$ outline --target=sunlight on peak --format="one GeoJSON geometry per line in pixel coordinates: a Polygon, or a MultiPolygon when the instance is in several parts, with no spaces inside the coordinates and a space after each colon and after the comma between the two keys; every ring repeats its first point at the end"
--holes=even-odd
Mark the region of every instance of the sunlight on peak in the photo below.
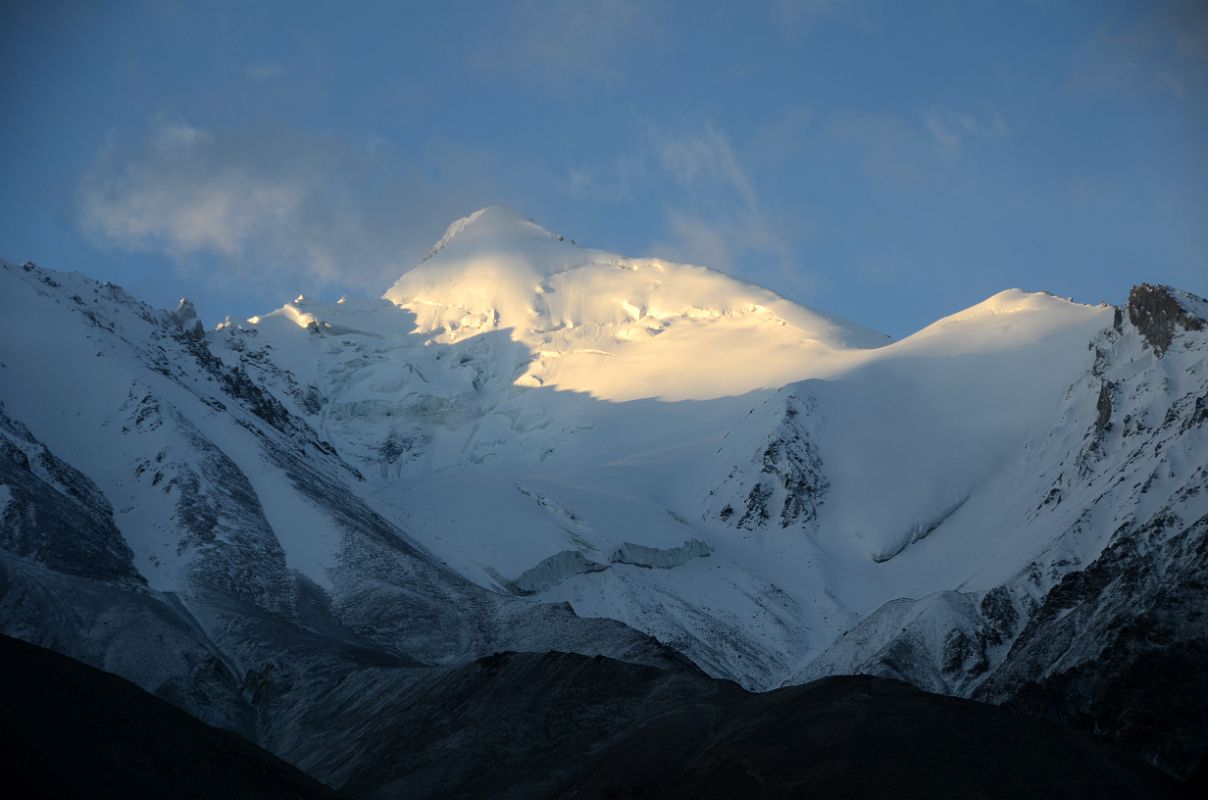
{"type": "Polygon", "coordinates": [[[303,297],[299,295],[294,304],[287,304],[281,308],[282,314],[288,319],[292,321],[300,327],[305,328],[313,324],[317,324],[318,320],[314,313],[301,311],[295,304],[304,301],[303,297]]]}
{"type": "Polygon", "coordinates": [[[1082,304],[1044,292],[1028,292],[1018,289],[1009,289],[997,293],[979,303],[940,319],[908,338],[914,338],[958,324],[964,325],[982,323],[989,325],[1004,321],[1005,316],[1022,319],[1035,317],[1037,325],[1066,318],[1079,318],[1102,312],[1102,307],[1082,304]]]}
{"type": "Polygon", "coordinates": [[[1042,294],[1009,289],[943,319],[898,342],[865,327],[789,301],[767,289],[710,268],[655,259],[631,258],[576,246],[507,208],[491,205],[454,222],[424,261],[401,276],[379,300],[314,305],[301,296],[269,315],[289,320],[298,328],[367,333],[459,348],[482,335],[497,332],[528,355],[498,354],[511,363],[498,375],[518,387],[577,392],[613,402],[652,397],[668,401],[709,399],[768,389],[807,379],[827,379],[868,366],[892,364],[900,357],[946,357],[967,353],[1005,350],[1097,324],[1104,310],[1042,294]]]}
{"type": "Polygon", "coordinates": [[[764,288],[710,268],[582,248],[507,209],[492,206],[454,222],[423,263],[401,276],[383,297],[415,315],[415,332],[450,345],[490,331],[504,330],[533,354],[516,385],[554,387],[612,400],[657,397],[668,399],[704,399],[777,386],[827,371],[835,353],[884,346],[888,337],[837,317],[800,306],[764,288]]]}

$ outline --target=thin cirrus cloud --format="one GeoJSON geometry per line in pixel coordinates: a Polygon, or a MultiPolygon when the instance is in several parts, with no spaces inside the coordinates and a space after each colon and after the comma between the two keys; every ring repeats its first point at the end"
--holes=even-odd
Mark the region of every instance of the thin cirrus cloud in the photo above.
{"type": "Polygon", "coordinates": [[[770,260],[778,269],[787,270],[792,260],[790,250],[763,210],[758,190],[727,136],[708,123],[699,128],[675,133],[651,127],[637,150],[620,154],[604,164],[578,167],[570,172],[567,183],[572,195],[599,203],[631,202],[641,195],[662,194],[664,201],[662,231],[647,248],[654,255],[734,272],[755,279],[753,264],[770,260]]]}
{"type": "Polygon", "coordinates": [[[631,0],[594,0],[587,2],[568,3],[523,0],[509,5],[500,28],[482,32],[476,37],[469,63],[479,74],[502,75],[529,85],[558,90],[566,89],[579,90],[585,84],[618,86],[625,82],[625,69],[630,61],[622,52],[637,48],[655,37],[658,29],[654,7],[631,0]]]}
{"type": "Polygon", "coordinates": [[[1132,15],[1114,14],[1104,19],[1075,55],[1069,81],[1070,86],[1077,90],[1123,94],[1134,99],[1152,95],[1169,95],[1202,108],[1202,99],[1208,87],[1208,6],[1200,0],[1170,0],[1166,2],[1138,6],[1132,15]]]}
{"type": "Polygon", "coordinates": [[[265,81],[282,77],[286,74],[283,65],[275,61],[267,60],[262,60],[248,64],[245,69],[246,75],[250,78],[257,81],[265,81]]]}
{"type": "Polygon", "coordinates": [[[701,132],[679,137],[658,136],[658,154],[663,168],[684,188],[697,188],[703,184],[717,186],[729,192],[750,211],[756,211],[758,205],[755,190],[752,183],[738,161],[729,140],[710,125],[706,125],[701,132]]]}
{"type": "MultiPolygon", "coordinates": [[[[742,165],[729,140],[711,125],[706,125],[701,131],[681,136],[657,135],[655,143],[660,166],[680,189],[676,203],[667,209],[668,236],[652,244],[653,252],[734,272],[746,271],[753,280],[760,277],[756,265],[770,261],[780,273],[790,274],[793,260],[790,249],[764,212],[754,182],[742,165]]],[[[796,277],[799,282],[803,275],[798,269],[796,277]]]]}
{"type": "Polygon", "coordinates": [[[924,117],[924,126],[940,146],[947,152],[956,152],[968,141],[990,141],[1005,138],[1008,132],[1006,122],[998,112],[991,110],[980,116],[951,109],[935,108],[928,111],[924,117]]]}
{"type": "Polygon", "coordinates": [[[814,31],[814,29],[825,22],[843,20],[854,22],[864,29],[872,26],[863,0],[771,0],[771,19],[783,36],[790,41],[796,41],[814,31]]]}
{"type": "Polygon", "coordinates": [[[182,263],[197,255],[211,255],[227,275],[262,278],[287,286],[294,281],[379,290],[420,259],[434,232],[491,193],[489,189],[446,180],[435,181],[420,171],[403,167],[380,153],[380,141],[359,147],[334,139],[287,132],[211,131],[163,121],[154,123],[144,141],[127,147],[110,138],[79,187],[81,225],[98,244],[134,252],[166,253],[182,263]]]}

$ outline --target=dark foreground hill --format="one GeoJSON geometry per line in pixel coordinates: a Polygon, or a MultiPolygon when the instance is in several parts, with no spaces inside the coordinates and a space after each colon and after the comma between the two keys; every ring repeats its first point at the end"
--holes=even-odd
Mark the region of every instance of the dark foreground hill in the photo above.
{"type": "MultiPolygon", "coordinates": [[[[922,692],[901,682],[870,677],[838,677],[764,694],[750,694],[736,685],[682,669],[660,669],[577,655],[503,653],[452,670],[439,670],[366,720],[348,720],[347,736],[363,745],[359,766],[341,793],[354,797],[698,797],[1156,798],[1180,796],[1177,783],[1107,742],[999,707],[922,692]]],[[[0,686],[0,769],[10,797],[183,797],[315,798],[336,796],[323,786],[236,735],[206,725],[121,679],[41,648],[0,636],[0,654],[6,679],[0,686]]]]}
{"type": "Polygon", "coordinates": [[[1167,776],[1107,742],[1004,708],[923,692],[901,682],[870,677],[837,677],[763,694],[748,693],[736,685],[702,676],[568,654],[499,654],[445,673],[376,736],[376,754],[344,789],[350,794],[389,797],[441,797],[549,796],[571,798],[703,797],[1000,798],[1102,798],[1175,797],[1179,787],[1167,776]]]}
{"type": "Polygon", "coordinates": [[[210,726],[123,679],[44,649],[0,635],[0,658],[4,678],[0,687],[0,794],[12,798],[249,798],[303,800],[336,796],[326,787],[241,737],[210,726]]]}

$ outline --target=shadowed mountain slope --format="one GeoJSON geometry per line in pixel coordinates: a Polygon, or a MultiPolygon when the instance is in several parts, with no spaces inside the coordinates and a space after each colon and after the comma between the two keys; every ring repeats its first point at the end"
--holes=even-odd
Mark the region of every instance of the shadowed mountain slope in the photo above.
{"type": "MultiPolygon", "coordinates": [[[[430,798],[649,797],[890,797],[1071,798],[1178,797],[1180,787],[1166,776],[1101,740],[994,706],[921,692],[901,682],[869,677],[839,677],[759,695],[689,670],[655,668],[565,653],[500,653],[454,669],[437,671],[368,714],[337,715],[329,732],[364,749],[341,794],[350,797],[430,798]]],[[[206,725],[121,679],[41,648],[0,636],[0,657],[5,665],[0,781],[20,797],[160,797],[335,798],[335,793],[242,738],[206,725]]]]}
{"type": "Polygon", "coordinates": [[[0,684],[0,782],[8,798],[136,797],[151,798],[250,798],[303,800],[337,797],[331,790],[239,736],[210,726],[121,678],[100,671],[56,653],[0,635],[0,659],[6,677],[0,684]]]}
{"type": "Polygon", "coordinates": [[[399,707],[398,716],[377,718],[386,726],[367,739],[373,749],[342,790],[350,796],[414,798],[439,797],[638,797],[727,798],[840,797],[1121,798],[1178,796],[1178,785],[1162,773],[1103,740],[998,707],[923,692],[901,682],[864,676],[829,678],[803,686],[759,694],[695,673],[672,671],[565,653],[532,654],[502,653],[441,674],[399,707]]]}

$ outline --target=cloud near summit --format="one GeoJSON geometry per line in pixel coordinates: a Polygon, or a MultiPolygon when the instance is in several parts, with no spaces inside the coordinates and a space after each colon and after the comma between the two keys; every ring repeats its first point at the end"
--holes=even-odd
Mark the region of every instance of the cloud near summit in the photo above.
{"type": "Polygon", "coordinates": [[[293,282],[330,283],[378,292],[421,258],[435,232],[491,192],[434,177],[430,172],[400,164],[372,140],[360,147],[331,137],[308,136],[289,131],[203,130],[178,122],[156,121],[141,141],[126,143],[111,135],[82,181],[79,198],[80,224],[98,243],[133,252],[165,253],[184,263],[195,256],[210,256],[219,267],[237,275],[261,277],[287,286],[293,282]]]}
{"type": "MultiPolygon", "coordinates": [[[[184,266],[202,262],[220,278],[253,278],[277,292],[328,285],[376,295],[419,260],[449,222],[476,208],[499,202],[529,208],[510,186],[490,154],[450,146],[402,158],[381,138],[359,143],[287,129],[206,129],[160,118],[133,139],[112,132],[79,185],[79,224],[96,244],[123,251],[166,255],[184,266]]],[[[630,203],[633,189],[657,186],[667,196],[658,237],[646,246],[655,255],[746,273],[739,265],[768,258],[777,265],[789,261],[788,247],[763,212],[757,190],[726,137],[710,125],[676,135],[651,128],[643,148],[632,156],[633,175],[617,174],[618,165],[582,170],[571,178],[572,196],[630,203]]],[[[531,168],[523,176],[529,184],[540,177],[531,168]]]]}

